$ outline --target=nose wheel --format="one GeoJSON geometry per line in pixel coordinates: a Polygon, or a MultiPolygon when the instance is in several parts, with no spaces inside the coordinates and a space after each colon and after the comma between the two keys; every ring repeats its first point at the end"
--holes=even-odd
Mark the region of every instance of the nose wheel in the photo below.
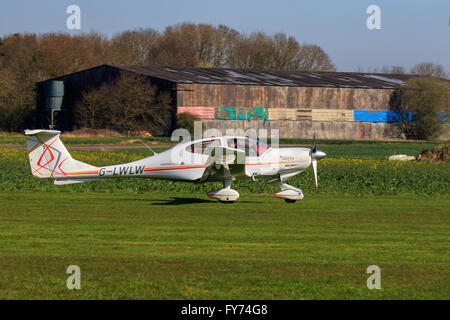
{"type": "Polygon", "coordinates": [[[294,203],[298,200],[302,200],[304,196],[301,190],[280,181],[277,181],[273,183],[279,187],[282,190],[275,195],[278,198],[282,199],[287,203],[294,203]]]}

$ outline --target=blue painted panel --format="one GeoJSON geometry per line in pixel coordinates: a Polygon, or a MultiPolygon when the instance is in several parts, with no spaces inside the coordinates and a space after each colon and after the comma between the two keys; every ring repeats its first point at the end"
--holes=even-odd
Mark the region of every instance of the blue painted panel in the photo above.
{"type": "Polygon", "coordinates": [[[398,122],[404,119],[411,120],[411,113],[407,112],[385,111],[380,111],[358,110],[354,110],[354,122],[382,122],[387,123],[398,122]]]}

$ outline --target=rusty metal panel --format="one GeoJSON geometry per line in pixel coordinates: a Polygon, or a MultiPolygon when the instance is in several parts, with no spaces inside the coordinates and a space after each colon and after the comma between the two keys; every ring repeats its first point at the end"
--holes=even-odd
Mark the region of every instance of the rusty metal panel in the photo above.
{"type": "Polygon", "coordinates": [[[288,88],[287,107],[292,108],[303,108],[326,109],[353,109],[357,106],[363,106],[367,109],[373,109],[388,108],[392,90],[372,89],[337,88],[308,88],[288,88]]]}
{"type": "Polygon", "coordinates": [[[266,87],[267,95],[267,106],[271,108],[286,108],[287,104],[287,88],[285,87],[266,87]]]}
{"type": "Polygon", "coordinates": [[[253,108],[257,107],[268,108],[313,109],[320,109],[327,110],[331,109],[346,110],[360,109],[367,110],[385,110],[389,109],[389,99],[393,90],[371,89],[337,88],[304,88],[256,86],[232,85],[185,84],[181,85],[179,83],[177,93],[177,102],[178,106],[186,107],[190,106],[195,107],[236,107],[253,108]]]}

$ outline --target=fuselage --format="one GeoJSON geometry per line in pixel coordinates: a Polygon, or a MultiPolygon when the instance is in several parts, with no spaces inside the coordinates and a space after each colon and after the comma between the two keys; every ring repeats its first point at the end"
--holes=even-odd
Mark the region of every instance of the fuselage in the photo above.
{"type": "MultiPolygon", "coordinates": [[[[181,143],[170,149],[150,157],[128,163],[96,168],[86,172],[71,173],[69,177],[58,177],[64,179],[92,179],[134,177],[138,177],[190,181],[198,181],[204,177],[205,170],[211,165],[211,155],[217,155],[218,148],[227,148],[223,156],[234,157],[233,163],[243,165],[244,169],[241,178],[264,177],[279,175],[293,175],[301,172],[311,165],[310,148],[279,148],[271,147],[258,141],[244,137],[217,137],[215,138],[207,138],[181,143]],[[240,151],[235,154],[233,150],[240,151]]],[[[61,170],[65,169],[62,163],[61,170]]]]}

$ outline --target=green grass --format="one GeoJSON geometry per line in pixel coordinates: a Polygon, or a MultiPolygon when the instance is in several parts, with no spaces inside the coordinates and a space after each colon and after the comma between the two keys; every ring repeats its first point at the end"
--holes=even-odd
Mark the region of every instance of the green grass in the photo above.
{"type": "MultiPolygon", "coordinates": [[[[272,197],[277,189],[261,182],[237,182],[232,185],[242,196],[234,205],[223,205],[207,198],[203,193],[216,188],[221,184],[203,184],[177,183],[147,179],[123,179],[102,181],[58,187],[46,179],[41,180],[31,176],[26,150],[0,149],[0,299],[450,299],[450,267],[450,163],[404,162],[380,161],[392,153],[416,155],[421,149],[430,149],[437,143],[401,142],[322,143],[317,146],[330,157],[319,162],[319,192],[315,191],[311,168],[288,181],[304,190],[305,199],[292,205],[272,197]],[[69,291],[66,287],[66,268],[74,263],[82,269],[82,289],[69,291]],[[366,268],[373,264],[381,267],[381,290],[368,290],[366,268]]],[[[151,155],[147,149],[125,149],[111,152],[71,150],[73,157],[98,166],[131,161],[151,155]]],[[[17,136],[11,139],[24,145],[24,137],[17,136]]],[[[95,137],[87,143],[107,143],[95,137]]],[[[76,137],[71,144],[82,144],[76,137]]],[[[0,135],[0,144],[4,143],[5,135],[0,135]]],[[[297,141],[309,147],[308,141],[297,141]]]]}
{"type": "Polygon", "coordinates": [[[223,205],[197,194],[160,194],[38,193],[0,193],[0,299],[281,299],[450,299],[449,198],[394,196],[363,197],[310,195],[295,204],[287,204],[271,196],[243,196],[234,205],[223,205]],[[73,264],[80,266],[82,290],[66,289],[66,268],[73,264]],[[381,290],[368,290],[366,268],[373,263],[381,268],[381,290]]]}
{"type": "MultiPolygon", "coordinates": [[[[426,142],[402,142],[398,143],[388,142],[379,142],[375,144],[351,144],[343,145],[322,145],[318,144],[318,149],[325,152],[330,158],[345,158],[368,159],[386,159],[391,155],[405,154],[411,156],[417,156],[420,151],[425,150],[430,150],[442,143],[426,142]]],[[[311,147],[306,145],[304,146],[311,147]]]]}
{"type": "MultiPolygon", "coordinates": [[[[348,144],[329,144],[326,142],[317,145],[317,148],[326,153],[328,158],[364,159],[386,159],[391,155],[405,154],[412,156],[417,156],[420,151],[433,149],[436,146],[444,143],[430,142],[387,142],[365,143],[358,144],[347,140],[348,144]]],[[[127,152],[141,154],[144,158],[152,154],[149,150],[145,148],[127,149],[122,149],[121,152],[127,152]]],[[[311,144],[305,143],[299,143],[294,145],[309,148],[311,148],[311,144]]],[[[169,148],[151,147],[155,152],[160,152],[169,148]]]]}
{"type": "MultiPolygon", "coordinates": [[[[417,156],[420,151],[425,150],[430,150],[437,146],[445,143],[429,142],[389,142],[363,143],[359,144],[348,141],[348,144],[329,144],[326,142],[317,145],[317,148],[326,153],[328,158],[364,159],[386,159],[392,155],[404,154],[412,156],[417,156]]],[[[145,157],[151,155],[148,149],[141,148],[137,149],[123,149],[122,152],[130,152],[142,154],[145,157]]],[[[311,148],[311,144],[300,143],[293,145],[309,148],[311,148]]],[[[154,151],[159,152],[168,149],[166,148],[151,147],[154,151]]]]}
{"type": "MultiPolygon", "coordinates": [[[[440,144],[450,143],[449,141],[435,142],[411,141],[395,141],[391,142],[379,141],[363,141],[341,140],[318,140],[317,143],[318,148],[326,153],[329,158],[368,159],[386,159],[388,156],[396,154],[405,154],[415,156],[422,150],[428,150],[440,144]]],[[[61,137],[63,143],[67,145],[69,150],[71,145],[95,145],[99,144],[110,145],[135,145],[141,148],[124,151],[142,154],[144,157],[150,154],[148,149],[144,149],[141,143],[136,140],[139,139],[149,143],[172,144],[169,137],[160,137],[138,138],[134,137],[106,138],[101,137],[79,138],[73,138],[61,137]]],[[[14,133],[0,133],[0,145],[9,146],[13,145],[26,147],[25,136],[14,133]]],[[[310,148],[312,144],[312,140],[304,139],[280,139],[280,144],[291,144],[310,148]]],[[[153,149],[158,152],[165,150],[151,145],[153,149]]]]}

